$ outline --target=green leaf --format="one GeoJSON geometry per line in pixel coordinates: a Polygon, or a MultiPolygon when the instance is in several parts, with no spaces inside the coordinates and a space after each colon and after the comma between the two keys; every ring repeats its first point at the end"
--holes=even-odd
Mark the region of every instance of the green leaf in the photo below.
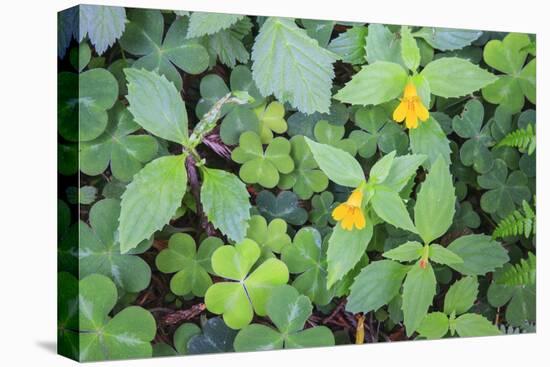
{"type": "Polygon", "coordinates": [[[527,57],[527,51],[523,49],[530,44],[530,40],[527,34],[510,33],[502,40],[492,40],[487,43],[484,48],[483,55],[484,60],[488,65],[505,74],[515,74],[519,73],[523,66],[527,57]]]}
{"type": "Polygon", "coordinates": [[[93,45],[98,55],[102,55],[123,33],[125,29],[126,15],[124,7],[93,5],[80,5],[79,33],[79,37],[78,41],[81,42],[87,35],[93,45]]]}
{"type": "Polygon", "coordinates": [[[282,191],[276,196],[272,193],[266,190],[259,192],[256,198],[256,204],[259,212],[270,221],[275,218],[280,218],[293,225],[299,226],[305,223],[308,217],[307,211],[301,207],[297,196],[293,192],[287,191],[282,191]]]}
{"type": "Polygon", "coordinates": [[[364,254],[373,234],[373,224],[367,220],[366,226],[362,229],[349,230],[343,229],[341,225],[337,225],[330,236],[327,253],[328,269],[327,287],[330,288],[356,265],[364,254]]]}
{"type": "Polygon", "coordinates": [[[203,178],[203,183],[201,187],[201,201],[205,213],[209,221],[224,234],[234,241],[243,241],[247,228],[247,222],[250,217],[250,208],[249,195],[244,184],[233,174],[222,170],[212,169],[202,166],[201,171],[203,178]]]}
{"type": "Polygon", "coordinates": [[[336,204],[334,201],[334,196],[330,191],[325,191],[320,194],[316,195],[311,198],[311,204],[312,208],[309,214],[309,220],[315,225],[319,227],[326,227],[329,223],[334,225],[334,221],[331,216],[331,211],[335,208],[336,204]]]}
{"type": "Polygon", "coordinates": [[[83,71],[86,67],[90,61],[91,57],[91,51],[90,47],[86,41],[79,43],[81,44],[76,48],[71,49],[69,57],[71,64],[79,73],[83,71]]]}
{"type": "Polygon", "coordinates": [[[324,346],[334,345],[334,337],[330,329],[324,326],[318,326],[310,329],[302,330],[306,321],[312,313],[312,306],[308,298],[303,295],[300,295],[296,289],[288,285],[284,285],[274,289],[273,293],[269,299],[267,305],[267,313],[277,328],[277,331],[269,327],[258,324],[249,325],[239,332],[234,342],[235,350],[239,352],[244,351],[273,350],[273,349],[324,346]]]}
{"type": "Polygon", "coordinates": [[[320,170],[303,136],[299,135],[290,139],[291,147],[291,156],[294,162],[295,170],[289,174],[282,176],[278,186],[283,189],[288,189],[292,188],[294,192],[298,195],[300,199],[307,200],[315,193],[324,191],[328,185],[328,177],[320,170]]]}
{"type": "Polygon", "coordinates": [[[230,27],[245,16],[241,15],[224,14],[200,12],[193,12],[189,18],[189,28],[187,34],[187,38],[192,38],[214,34],[222,30],[230,27]]]}
{"type": "Polygon", "coordinates": [[[229,28],[208,36],[201,39],[202,43],[206,46],[211,57],[211,63],[215,62],[217,58],[222,63],[232,68],[236,67],[237,62],[248,63],[250,56],[248,51],[243,43],[243,38],[249,34],[253,26],[251,20],[247,17],[243,17],[229,28]]]}
{"type": "Polygon", "coordinates": [[[402,199],[397,192],[386,189],[384,186],[377,186],[371,199],[372,207],[378,216],[384,221],[397,227],[414,233],[418,233],[417,229],[410,218],[410,216],[402,199]]]}
{"type": "Polygon", "coordinates": [[[187,344],[187,354],[224,353],[233,351],[233,343],[237,333],[236,331],[231,329],[218,317],[215,317],[208,320],[204,325],[201,333],[195,335],[190,338],[187,344]]]}
{"type": "Polygon", "coordinates": [[[455,116],[452,121],[453,130],[462,138],[467,139],[460,147],[460,160],[466,166],[472,166],[478,173],[484,173],[491,169],[493,162],[493,158],[489,149],[494,143],[490,130],[489,124],[483,126],[484,110],[482,103],[477,100],[471,100],[467,102],[461,115],[455,116]]]}
{"type": "Polygon", "coordinates": [[[78,106],[79,141],[88,141],[97,138],[106,128],[108,121],[108,117],[107,110],[111,108],[115,103],[118,96],[118,85],[116,80],[110,72],[101,68],[96,68],[80,74],[78,78],[78,87],[79,95],[74,97],[76,101],[70,97],[66,100],[61,99],[62,108],[74,109],[78,106]]]}
{"type": "Polygon", "coordinates": [[[430,86],[432,94],[446,98],[463,96],[476,91],[492,83],[497,80],[496,76],[464,59],[453,57],[444,57],[431,62],[424,68],[420,74],[427,80],[430,86]]]}
{"type": "Polygon", "coordinates": [[[276,218],[267,223],[266,219],[260,215],[255,215],[250,218],[246,237],[255,241],[259,245],[262,250],[263,257],[274,257],[273,253],[281,253],[282,249],[284,248],[292,242],[290,237],[287,233],[287,223],[283,220],[279,218],[276,218]]]}
{"type": "Polygon", "coordinates": [[[446,335],[449,329],[449,321],[448,317],[445,313],[439,312],[433,312],[426,315],[426,316],[418,328],[419,335],[424,337],[428,339],[437,339],[441,338],[446,335]]]}
{"type": "Polygon", "coordinates": [[[426,42],[434,48],[444,51],[461,49],[469,45],[480,37],[483,33],[482,31],[461,29],[445,28],[425,27],[414,33],[414,36],[423,38],[426,42]]]}
{"type": "Polygon", "coordinates": [[[319,46],[317,41],[309,37],[305,31],[297,26],[292,19],[269,17],[262,26],[253,46],[252,56],[253,64],[252,68],[254,80],[263,96],[274,94],[279,101],[289,103],[300,111],[309,114],[316,111],[323,112],[328,112],[330,106],[332,79],[334,75],[332,64],[337,59],[332,53],[319,46]]]}
{"type": "Polygon", "coordinates": [[[378,61],[369,65],[365,66],[356,74],[352,78],[344,87],[338,91],[334,98],[342,102],[349,103],[355,105],[377,105],[395,99],[402,93],[407,81],[407,73],[403,67],[392,62],[378,61]]]}
{"type": "Polygon", "coordinates": [[[189,341],[193,336],[201,334],[201,330],[196,324],[190,323],[184,323],[176,329],[174,335],[174,339],[173,341],[174,347],[179,355],[185,355],[188,353],[187,349],[187,345],[189,341]]]}
{"type": "Polygon", "coordinates": [[[363,26],[353,26],[333,39],[328,46],[328,50],[340,55],[342,61],[355,65],[363,64],[365,61],[366,50],[365,50],[368,28],[363,26]]]}
{"type": "Polygon", "coordinates": [[[312,38],[318,41],[319,45],[324,48],[326,48],[333,32],[335,21],[325,20],[301,19],[300,21],[302,25],[305,29],[307,34],[312,38]]]}
{"type": "Polygon", "coordinates": [[[309,147],[317,163],[321,169],[328,177],[332,181],[340,185],[354,188],[359,186],[359,184],[365,180],[363,170],[357,161],[348,153],[340,149],[324,144],[320,144],[313,141],[306,137],[305,140],[309,147]]]}
{"type": "Polygon", "coordinates": [[[157,141],[152,137],[148,135],[131,135],[140,128],[134,121],[131,114],[121,103],[117,103],[114,108],[110,111],[109,125],[103,134],[96,139],[88,142],[82,142],[80,145],[80,170],[84,173],[90,176],[98,175],[105,171],[110,165],[111,171],[114,177],[121,181],[128,182],[142,168],[144,163],[146,163],[155,157],[158,149],[157,141]]]}
{"type": "Polygon", "coordinates": [[[476,314],[469,313],[461,316],[456,319],[454,327],[458,335],[462,337],[490,336],[496,335],[500,335],[501,333],[499,329],[483,316],[476,314]]]}
{"type": "Polygon", "coordinates": [[[420,51],[414,38],[409,27],[402,25],[400,35],[401,33],[401,55],[404,63],[406,67],[412,71],[416,71],[420,63],[421,56],[420,55],[420,51]]]}
{"type": "Polygon", "coordinates": [[[460,315],[465,313],[473,306],[478,294],[478,282],[476,277],[471,276],[467,277],[464,277],[452,285],[445,296],[444,305],[444,312],[448,315],[453,314],[460,315]]]}
{"type": "Polygon", "coordinates": [[[407,241],[407,242],[397,247],[383,253],[382,256],[389,259],[398,261],[403,262],[414,261],[418,259],[422,256],[423,245],[416,241],[407,241]]]}
{"type": "Polygon", "coordinates": [[[183,296],[191,293],[196,296],[203,297],[207,289],[212,285],[212,281],[208,273],[211,269],[210,260],[211,255],[215,250],[223,245],[223,241],[215,237],[209,237],[200,243],[198,254],[196,244],[193,238],[187,234],[183,233],[176,233],[170,237],[167,248],[161,251],[157,256],[155,260],[156,265],[159,270],[164,273],[176,273],[172,278],[170,282],[170,289],[175,295],[183,296]]]}
{"type": "Polygon", "coordinates": [[[271,258],[262,263],[248,276],[249,272],[260,256],[260,247],[252,240],[246,239],[233,246],[228,245],[218,248],[212,256],[212,268],[217,275],[231,281],[216,283],[208,288],[205,297],[205,303],[208,310],[216,314],[223,314],[224,321],[231,329],[240,329],[247,325],[251,322],[254,312],[261,316],[266,314],[265,304],[274,286],[288,283],[288,270],[285,264],[277,259],[271,258]]]}
{"type": "Polygon", "coordinates": [[[482,188],[487,190],[482,196],[480,201],[481,207],[485,212],[494,214],[501,218],[505,217],[514,211],[517,205],[520,205],[525,200],[529,200],[531,194],[527,184],[527,177],[522,171],[515,171],[508,175],[508,170],[505,162],[500,159],[496,159],[491,170],[482,175],[478,176],[477,182],[482,188]]]}
{"type": "Polygon", "coordinates": [[[384,182],[388,175],[393,164],[394,159],[395,155],[395,151],[392,152],[384,156],[373,165],[369,173],[369,183],[376,184],[384,182]]]}
{"type": "Polygon", "coordinates": [[[366,44],[366,58],[369,64],[372,64],[379,61],[402,64],[403,60],[401,56],[401,48],[400,44],[401,42],[397,34],[391,32],[385,25],[379,24],[370,24],[368,27],[368,34],[366,44]]]}
{"type": "Polygon", "coordinates": [[[57,325],[58,329],[57,333],[58,353],[71,358],[78,359],[79,355],[79,333],[78,335],[79,322],[78,318],[79,286],[78,280],[71,274],[66,272],[58,272],[57,281],[58,292],[57,293],[58,310],[57,317],[57,325]]]}
{"type": "Polygon", "coordinates": [[[128,292],[140,292],[149,285],[151,277],[151,270],[148,264],[138,256],[133,256],[144,252],[151,246],[152,241],[147,240],[143,242],[129,254],[121,254],[117,230],[120,207],[120,201],[113,199],[104,199],[94,204],[89,213],[90,227],[81,221],[79,227],[79,272],[81,277],[96,273],[110,277],[118,287],[128,292]]]}
{"type": "Polygon", "coordinates": [[[461,237],[453,241],[447,248],[463,259],[463,263],[451,264],[449,266],[465,275],[484,275],[485,273],[493,271],[509,261],[508,253],[499,242],[493,240],[490,236],[473,234],[461,237]]]}
{"type": "Polygon", "coordinates": [[[426,160],[427,156],[423,154],[410,154],[402,156],[394,158],[389,172],[383,183],[384,186],[396,192],[400,192],[405,186],[416,172],[422,163],[426,160]]]}
{"type": "Polygon", "coordinates": [[[314,131],[314,136],[318,143],[329,145],[339,149],[341,149],[353,156],[355,156],[357,152],[356,144],[355,141],[348,138],[344,139],[345,131],[345,127],[343,126],[331,124],[328,120],[320,120],[315,124],[314,131]]]}
{"type": "Polygon", "coordinates": [[[429,247],[429,258],[430,260],[439,264],[445,265],[460,264],[464,261],[457,255],[450,250],[438,244],[431,244],[429,247]]]}
{"type": "Polygon", "coordinates": [[[153,71],[164,76],[173,83],[178,90],[182,90],[182,79],[179,71],[175,66],[190,74],[200,74],[209,67],[209,53],[196,39],[186,39],[189,17],[180,17],[173,21],[163,40],[164,26],[164,19],[160,10],[131,9],[128,13],[129,22],[124,33],[119,42],[124,50],[139,57],[131,67],[153,71]]]}
{"type": "Polygon", "coordinates": [[[456,200],[452,177],[448,167],[443,158],[440,157],[433,165],[418,193],[414,211],[415,222],[418,232],[426,245],[443,235],[448,229],[451,226],[455,210],[455,202],[456,200]]]}
{"type": "Polygon", "coordinates": [[[409,269],[409,267],[390,260],[380,260],[367,265],[359,274],[356,278],[350,289],[350,294],[346,306],[346,310],[353,313],[374,311],[378,309],[382,306],[389,303],[394,297],[398,295],[403,280],[409,269]]]}
{"type": "Polygon", "coordinates": [[[129,111],[133,114],[135,121],[148,131],[161,138],[181,144],[186,144],[188,137],[188,130],[187,111],[178,91],[164,76],[146,70],[126,69],[124,70],[128,83],[128,94],[127,98],[130,104],[129,111]]]}
{"type": "Polygon", "coordinates": [[[315,229],[306,227],[300,229],[295,236],[293,242],[283,248],[281,259],[289,269],[290,273],[298,274],[292,284],[299,292],[307,296],[315,304],[323,306],[329,303],[333,297],[334,291],[327,288],[327,272],[326,247],[322,245],[321,234],[315,229]]]}
{"type": "Polygon", "coordinates": [[[260,135],[260,122],[254,112],[245,106],[235,106],[226,116],[220,126],[220,137],[225,144],[232,145],[238,144],[240,136],[245,132],[250,131],[260,135]]]}
{"type": "Polygon", "coordinates": [[[421,324],[427,313],[429,306],[432,305],[433,299],[436,292],[436,278],[431,264],[428,261],[423,269],[418,261],[409,271],[403,284],[403,301],[402,308],[404,315],[404,322],[408,336],[412,335],[418,328],[421,324]]]}
{"type": "Polygon", "coordinates": [[[245,183],[258,183],[264,187],[268,188],[272,188],[276,186],[280,179],[279,173],[287,174],[293,171],[294,167],[294,162],[290,156],[291,145],[289,141],[282,137],[277,137],[269,144],[264,153],[260,138],[258,135],[248,130],[239,137],[239,146],[233,150],[231,157],[234,161],[242,164],[239,174],[245,183]]]}
{"type": "Polygon", "coordinates": [[[275,101],[266,106],[262,105],[255,109],[260,125],[260,136],[263,144],[269,144],[273,139],[273,133],[282,134],[287,131],[288,126],[284,118],[285,112],[284,105],[275,101]]]}
{"type": "Polygon", "coordinates": [[[117,293],[115,285],[109,278],[98,274],[92,274],[81,280],[79,284],[79,321],[80,339],[79,360],[84,361],[97,361],[113,359],[145,358],[152,356],[152,348],[150,343],[156,334],[156,325],[155,320],[149,311],[137,306],[129,306],[110,318],[109,314],[117,300],[117,293]]]}
{"type": "Polygon", "coordinates": [[[184,164],[185,160],[185,155],[169,156],[159,158],[146,165],[142,170],[135,175],[133,180],[128,186],[122,197],[121,210],[119,229],[120,235],[121,252],[125,253],[136,246],[145,239],[150,237],[154,232],[163,228],[173,216],[180,204],[187,187],[187,176],[184,164]]]}
{"type": "Polygon", "coordinates": [[[428,158],[425,165],[428,170],[433,163],[441,156],[447,164],[451,164],[451,152],[450,143],[445,133],[442,129],[438,121],[431,115],[428,120],[419,124],[417,128],[409,130],[409,134],[411,151],[415,154],[425,154],[428,158]]]}

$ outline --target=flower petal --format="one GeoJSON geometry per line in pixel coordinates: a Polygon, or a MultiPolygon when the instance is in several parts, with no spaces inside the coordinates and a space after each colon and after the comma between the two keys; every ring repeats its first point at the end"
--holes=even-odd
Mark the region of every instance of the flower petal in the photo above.
{"type": "Polygon", "coordinates": [[[397,122],[401,122],[405,119],[407,112],[407,107],[408,105],[403,99],[394,111],[393,114],[393,119],[397,122]]]}
{"type": "Polygon", "coordinates": [[[412,83],[408,83],[405,88],[404,93],[404,99],[409,99],[417,96],[417,91],[415,85],[412,83]]]}
{"type": "Polygon", "coordinates": [[[365,227],[366,223],[366,221],[363,213],[361,209],[357,208],[357,212],[355,213],[354,214],[355,217],[354,222],[357,229],[362,229],[365,227]]]}
{"type": "Polygon", "coordinates": [[[344,203],[339,205],[332,211],[332,217],[337,221],[339,221],[343,219],[346,215],[348,211],[348,206],[344,203]]]}
{"type": "Polygon", "coordinates": [[[407,112],[406,120],[406,124],[407,128],[412,129],[416,128],[418,125],[418,119],[416,113],[413,109],[409,109],[407,112]]]}
{"type": "Polygon", "coordinates": [[[349,213],[349,211],[341,222],[342,228],[343,228],[347,230],[351,230],[353,229],[354,219],[353,213],[349,213]]]}
{"type": "Polygon", "coordinates": [[[423,103],[419,100],[415,102],[415,108],[418,118],[422,121],[426,121],[429,117],[429,113],[428,109],[423,105],[423,103]]]}
{"type": "Polygon", "coordinates": [[[363,194],[361,190],[359,189],[355,189],[349,197],[346,202],[346,204],[352,207],[360,207],[362,202],[363,194]]]}

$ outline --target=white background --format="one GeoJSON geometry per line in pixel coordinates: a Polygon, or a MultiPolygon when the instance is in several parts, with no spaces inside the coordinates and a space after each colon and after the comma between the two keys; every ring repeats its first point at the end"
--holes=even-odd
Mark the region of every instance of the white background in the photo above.
{"type": "MultiPolygon", "coordinates": [[[[0,28],[0,250],[0,361],[3,366],[67,366],[77,364],[55,354],[56,314],[56,12],[77,3],[72,1],[48,0],[37,1],[10,0],[2,2],[0,28]]],[[[548,231],[545,227],[549,222],[548,173],[549,145],[543,143],[549,136],[548,78],[550,65],[546,56],[550,29],[545,1],[524,0],[504,1],[473,0],[431,1],[364,0],[360,1],[334,0],[321,1],[289,0],[264,1],[224,0],[165,1],[161,0],[93,1],[100,4],[267,15],[282,15],[296,17],[418,25],[456,27],[537,33],[537,95],[538,173],[537,212],[538,217],[537,282],[538,314],[536,335],[492,337],[422,342],[408,342],[303,350],[170,358],[148,360],[99,363],[100,366],[269,366],[273,365],[294,366],[330,365],[335,366],[457,366],[510,365],[539,366],[542,358],[548,355],[549,337],[548,231]]]]}

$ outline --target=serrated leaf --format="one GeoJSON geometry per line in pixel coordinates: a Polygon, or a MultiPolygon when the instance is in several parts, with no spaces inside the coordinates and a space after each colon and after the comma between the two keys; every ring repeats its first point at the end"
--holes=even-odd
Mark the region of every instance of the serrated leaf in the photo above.
{"type": "Polygon", "coordinates": [[[409,271],[403,284],[403,301],[402,308],[404,315],[404,322],[408,336],[412,335],[421,324],[427,313],[429,306],[432,305],[433,299],[436,292],[436,278],[431,264],[428,261],[424,267],[420,266],[420,262],[417,262],[409,271]]]}
{"type": "Polygon", "coordinates": [[[416,260],[422,256],[423,245],[416,241],[407,241],[407,242],[397,247],[383,253],[382,256],[389,259],[403,262],[416,260]]]}
{"type": "Polygon", "coordinates": [[[128,93],[127,98],[130,104],[129,110],[134,117],[135,121],[148,131],[161,138],[181,144],[185,144],[188,138],[188,133],[187,112],[184,104],[175,86],[163,76],[151,71],[128,68],[124,70],[128,83],[128,93]]]}
{"type": "Polygon", "coordinates": [[[499,242],[493,240],[490,236],[474,234],[461,237],[452,242],[447,248],[452,251],[463,259],[463,263],[451,264],[449,266],[465,275],[484,275],[485,273],[493,271],[508,262],[509,258],[507,252],[499,242]]]}
{"type": "Polygon", "coordinates": [[[428,158],[425,162],[425,166],[429,169],[441,155],[447,164],[451,164],[451,152],[450,143],[446,135],[442,129],[438,121],[431,115],[428,120],[419,124],[418,128],[409,130],[409,134],[411,151],[416,154],[425,154],[428,158]]]}
{"type": "Polygon", "coordinates": [[[453,57],[444,57],[431,62],[424,68],[420,74],[429,82],[432,94],[446,98],[455,97],[460,97],[476,91],[492,83],[497,80],[496,76],[464,59],[453,57]]]}
{"type": "Polygon", "coordinates": [[[396,98],[402,93],[407,81],[407,73],[403,67],[393,62],[378,61],[369,65],[365,66],[356,74],[352,78],[335,96],[334,98],[342,102],[349,103],[353,105],[377,105],[391,100],[396,98]]]}
{"type": "Polygon", "coordinates": [[[458,335],[462,337],[490,336],[497,335],[501,334],[500,330],[488,320],[481,315],[469,313],[461,316],[456,319],[454,327],[458,335]]]}
{"type": "Polygon", "coordinates": [[[103,54],[124,32],[126,23],[126,15],[124,7],[93,5],[80,5],[80,17],[79,24],[80,28],[79,35],[80,36],[79,43],[87,35],[99,55],[103,54]]]}
{"type": "Polygon", "coordinates": [[[381,61],[400,64],[404,64],[401,56],[401,42],[397,35],[389,30],[387,26],[380,24],[370,24],[368,27],[368,32],[366,44],[366,58],[369,64],[381,61]]]}
{"type": "Polygon", "coordinates": [[[234,175],[226,171],[202,167],[201,171],[203,175],[203,183],[201,187],[201,201],[205,213],[214,226],[234,241],[238,242],[243,240],[248,226],[247,222],[250,217],[250,208],[249,195],[244,184],[234,175]]]}
{"type": "Polygon", "coordinates": [[[365,51],[367,32],[368,34],[368,28],[363,26],[355,26],[348,29],[332,40],[328,46],[328,50],[332,51],[340,56],[342,61],[355,65],[362,64],[365,62],[366,49],[365,51]]]}
{"type": "Polygon", "coordinates": [[[433,312],[428,314],[427,314],[417,330],[420,336],[422,336],[428,339],[439,339],[447,334],[449,327],[449,321],[448,317],[445,313],[439,312],[433,312]]]}
{"type": "Polygon", "coordinates": [[[366,226],[360,230],[348,230],[344,229],[339,225],[335,227],[329,240],[327,255],[328,266],[327,287],[330,288],[356,265],[364,254],[373,234],[373,226],[371,222],[367,221],[366,226]]]}
{"type": "Polygon", "coordinates": [[[434,262],[445,265],[458,264],[463,263],[463,260],[457,255],[450,250],[438,244],[431,244],[429,247],[429,259],[434,262]]]}
{"type": "Polygon", "coordinates": [[[416,71],[416,70],[420,64],[421,55],[417,43],[412,34],[410,28],[406,26],[401,26],[401,55],[404,63],[406,67],[412,71],[416,71]]]}
{"type": "Polygon", "coordinates": [[[372,207],[378,216],[385,221],[399,228],[404,229],[413,233],[418,233],[417,229],[411,219],[403,200],[397,192],[387,189],[383,186],[379,186],[375,190],[374,194],[371,199],[372,207]]]}
{"type": "Polygon", "coordinates": [[[447,315],[451,315],[454,312],[457,316],[467,312],[473,305],[478,295],[478,282],[476,277],[468,276],[470,277],[465,277],[456,282],[450,287],[445,296],[444,305],[444,311],[447,315]]]}
{"type": "Polygon", "coordinates": [[[187,188],[187,175],[185,167],[185,155],[167,156],[159,158],[146,165],[142,170],[135,175],[133,180],[128,186],[122,197],[119,231],[120,235],[121,252],[125,253],[134,248],[143,240],[150,237],[154,232],[163,228],[173,216],[180,205],[187,188]]]}
{"type": "Polygon", "coordinates": [[[263,96],[274,94],[279,101],[289,103],[300,111],[309,114],[317,111],[322,112],[329,112],[332,80],[334,73],[332,63],[337,59],[332,53],[320,47],[316,40],[311,39],[304,30],[299,28],[292,19],[270,17],[263,24],[253,46],[252,57],[253,63],[252,70],[254,80],[263,96]]]}
{"type": "Polygon", "coordinates": [[[460,49],[469,45],[480,37],[483,33],[482,31],[461,29],[446,28],[424,27],[414,34],[417,37],[421,37],[430,45],[435,48],[443,51],[460,49]]]}
{"type": "Polygon", "coordinates": [[[194,12],[190,15],[189,28],[187,34],[187,38],[194,38],[214,34],[222,30],[230,27],[245,16],[241,15],[225,14],[201,12],[194,12]]]}
{"type": "Polygon", "coordinates": [[[359,273],[350,289],[350,294],[345,309],[353,313],[374,311],[384,305],[389,303],[399,292],[401,285],[409,267],[390,260],[379,260],[368,265],[359,273]]]}

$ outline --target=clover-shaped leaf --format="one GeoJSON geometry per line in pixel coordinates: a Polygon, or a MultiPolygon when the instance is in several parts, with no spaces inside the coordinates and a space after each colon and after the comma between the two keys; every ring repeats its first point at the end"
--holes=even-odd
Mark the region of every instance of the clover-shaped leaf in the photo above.
{"type": "Polygon", "coordinates": [[[208,287],[212,286],[212,281],[208,273],[213,271],[211,267],[210,259],[212,254],[215,250],[223,245],[223,241],[216,237],[209,237],[202,241],[197,250],[196,244],[194,240],[190,235],[183,233],[176,233],[170,237],[167,249],[161,251],[156,258],[156,266],[161,272],[168,273],[176,273],[172,278],[170,282],[170,289],[175,295],[183,296],[191,293],[196,296],[203,297],[208,287]]]}
{"type": "Polygon", "coordinates": [[[120,44],[125,51],[137,56],[142,56],[132,66],[139,69],[143,68],[165,75],[167,79],[173,82],[179,91],[182,87],[182,78],[176,66],[190,74],[198,74],[206,70],[209,65],[209,56],[207,50],[195,39],[186,39],[188,24],[188,17],[182,17],[175,20],[171,25],[163,40],[164,22],[162,13],[158,10],[144,10],[132,9],[128,15],[129,23],[126,25],[126,29],[120,40],[120,44]]]}
{"type": "Polygon", "coordinates": [[[291,146],[291,156],[294,162],[295,168],[290,174],[283,175],[279,183],[279,187],[283,189],[288,189],[292,188],[299,198],[305,200],[310,198],[314,193],[321,192],[327,188],[328,184],[328,178],[319,168],[303,136],[295,136],[290,140],[291,146]]]}
{"type": "Polygon", "coordinates": [[[312,305],[307,297],[299,294],[296,289],[287,285],[276,287],[269,299],[267,306],[267,313],[275,325],[277,329],[259,324],[248,325],[236,335],[234,346],[236,351],[248,351],[267,350],[287,348],[297,348],[334,345],[334,336],[329,328],[323,326],[319,326],[303,330],[305,323],[312,312],[312,305]]]}
{"type": "Polygon", "coordinates": [[[337,101],[332,101],[330,108],[329,113],[321,113],[317,112],[310,114],[305,114],[301,112],[297,112],[293,114],[287,119],[288,127],[288,134],[291,136],[302,135],[314,140],[314,128],[317,122],[324,119],[334,125],[343,125],[349,120],[349,110],[345,105],[337,101]]]}
{"type": "Polygon", "coordinates": [[[260,137],[263,144],[269,144],[273,139],[273,133],[282,134],[288,129],[287,123],[284,118],[285,112],[284,104],[275,101],[266,106],[262,105],[256,108],[255,112],[260,122],[260,137]]]}
{"type": "Polygon", "coordinates": [[[246,237],[255,241],[262,248],[262,257],[265,258],[274,257],[273,253],[281,253],[281,250],[286,246],[291,243],[291,239],[287,233],[287,225],[285,221],[279,218],[275,218],[268,223],[264,217],[260,215],[255,215],[250,218],[246,237]]]}
{"type": "Polygon", "coordinates": [[[78,358],[79,350],[78,319],[78,301],[79,287],[78,280],[72,274],[65,272],[59,272],[57,278],[57,285],[58,289],[57,298],[58,309],[57,318],[57,347],[60,354],[76,359],[78,358]]]}
{"type": "Polygon", "coordinates": [[[345,132],[345,126],[338,126],[331,124],[326,120],[319,120],[315,126],[314,131],[314,135],[317,142],[329,145],[343,150],[354,156],[357,152],[356,141],[348,138],[344,138],[345,132]]]}
{"type": "Polygon", "coordinates": [[[275,187],[279,181],[280,177],[279,173],[288,174],[294,169],[294,163],[290,155],[291,146],[289,141],[281,137],[276,138],[269,144],[264,152],[259,136],[253,132],[247,131],[240,136],[239,145],[232,153],[232,159],[237,162],[242,164],[239,174],[245,183],[258,183],[264,187],[269,188],[275,187]]]}
{"type": "Polygon", "coordinates": [[[293,240],[292,244],[283,248],[281,259],[287,266],[290,272],[294,274],[299,274],[295,279],[292,284],[300,293],[308,296],[311,301],[318,305],[325,305],[329,303],[334,294],[334,288],[327,290],[327,272],[326,249],[323,245],[320,233],[315,228],[303,228],[298,231],[293,240]]]}
{"type": "Polygon", "coordinates": [[[289,276],[287,266],[281,261],[274,258],[267,259],[249,274],[252,267],[257,261],[261,254],[261,250],[257,243],[249,239],[245,239],[234,246],[228,245],[218,248],[213,254],[211,260],[214,273],[230,281],[218,282],[208,288],[205,297],[205,303],[208,310],[216,314],[223,314],[224,321],[231,329],[240,329],[249,324],[252,320],[254,312],[261,316],[266,316],[266,302],[274,286],[288,283],[289,276]]]}
{"type": "Polygon", "coordinates": [[[524,95],[531,103],[536,104],[535,74],[536,72],[536,59],[533,59],[524,66],[528,53],[527,47],[531,44],[528,34],[523,34],[509,33],[502,41],[498,40],[491,40],[485,46],[483,53],[484,61],[490,66],[503,73],[505,75],[500,75],[498,80],[482,89],[483,96],[488,102],[505,106],[513,113],[520,112],[524,104],[524,95]]]}
{"type": "Polygon", "coordinates": [[[325,191],[320,194],[313,196],[311,200],[311,204],[312,208],[309,214],[309,218],[310,222],[319,227],[324,227],[328,225],[328,223],[333,224],[335,223],[331,215],[332,211],[337,204],[334,201],[334,196],[330,191],[325,191]]]}
{"type": "Polygon", "coordinates": [[[152,348],[150,343],[156,334],[156,322],[150,312],[138,306],[129,306],[110,318],[109,314],[117,302],[117,292],[115,284],[108,278],[99,274],[92,274],[81,280],[79,286],[79,320],[80,342],[80,361],[95,361],[113,359],[145,358],[152,356],[152,348]]]}
{"type": "Polygon", "coordinates": [[[72,274],[78,274],[78,249],[76,248],[78,243],[79,229],[77,224],[72,222],[71,217],[71,211],[66,202],[58,199],[57,216],[57,232],[59,241],[57,250],[58,262],[58,267],[60,271],[66,271],[72,274]]]}
{"type": "Polygon", "coordinates": [[[120,213],[120,202],[115,199],[104,199],[94,204],[90,210],[89,217],[90,227],[81,221],[79,229],[80,241],[79,260],[81,277],[96,273],[102,274],[111,278],[117,286],[128,292],[138,292],[146,288],[149,284],[151,276],[151,271],[149,266],[143,259],[136,255],[145,252],[152,244],[152,240],[145,240],[134,249],[124,254],[120,253],[120,244],[118,238],[118,220],[120,213]]]}
{"type": "Polygon", "coordinates": [[[276,196],[272,193],[266,190],[259,192],[256,198],[256,203],[258,210],[267,220],[271,220],[275,218],[280,218],[293,225],[301,225],[306,222],[308,215],[306,210],[300,206],[297,195],[295,193],[288,191],[282,191],[276,196]]]}
{"type": "Polygon", "coordinates": [[[480,201],[481,207],[485,212],[490,213],[502,218],[514,211],[516,204],[520,204],[524,200],[529,200],[530,196],[530,191],[527,186],[528,182],[527,176],[522,171],[514,171],[509,174],[505,162],[500,159],[496,159],[492,169],[483,175],[478,176],[478,183],[483,189],[490,190],[483,194],[480,201]]]}
{"type": "Polygon", "coordinates": [[[156,155],[158,148],[156,139],[148,135],[130,135],[138,130],[140,126],[134,122],[132,115],[121,103],[117,103],[113,109],[109,112],[110,119],[109,124],[103,134],[96,139],[88,142],[84,142],[80,144],[80,170],[84,173],[91,176],[98,175],[105,171],[110,164],[112,174],[119,180],[127,182],[143,167],[143,164],[151,160],[156,155]]]}
{"type": "Polygon", "coordinates": [[[478,173],[485,173],[491,169],[493,162],[491,154],[488,148],[494,144],[491,133],[489,124],[483,125],[484,113],[484,109],[482,103],[477,100],[470,100],[465,106],[462,115],[454,117],[452,122],[453,130],[461,137],[468,140],[460,147],[460,158],[462,163],[466,166],[472,166],[478,173]]]}
{"type": "Polygon", "coordinates": [[[355,116],[355,123],[362,130],[355,130],[350,135],[350,139],[356,143],[358,154],[366,159],[372,156],[376,153],[377,148],[384,153],[389,153],[395,150],[397,154],[404,154],[407,152],[409,143],[408,137],[401,126],[391,121],[385,110],[380,106],[364,108],[358,109],[355,116]]]}
{"type": "Polygon", "coordinates": [[[190,329],[194,334],[188,340],[186,348],[186,354],[192,354],[219,353],[229,352],[233,352],[233,343],[238,331],[229,328],[220,317],[215,317],[210,319],[203,324],[202,332],[194,330],[190,328],[186,330],[189,334],[190,329]]]}
{"type": "Polygon", "coordinates": [[[178,327],[174,333],[173,342],[174,347],[178,354],[182,355],[186,355],[188,351],[188,342],[193,336],[201,334],[201,330],[200,327],[193,323],[184,323],[178,327]]]}

